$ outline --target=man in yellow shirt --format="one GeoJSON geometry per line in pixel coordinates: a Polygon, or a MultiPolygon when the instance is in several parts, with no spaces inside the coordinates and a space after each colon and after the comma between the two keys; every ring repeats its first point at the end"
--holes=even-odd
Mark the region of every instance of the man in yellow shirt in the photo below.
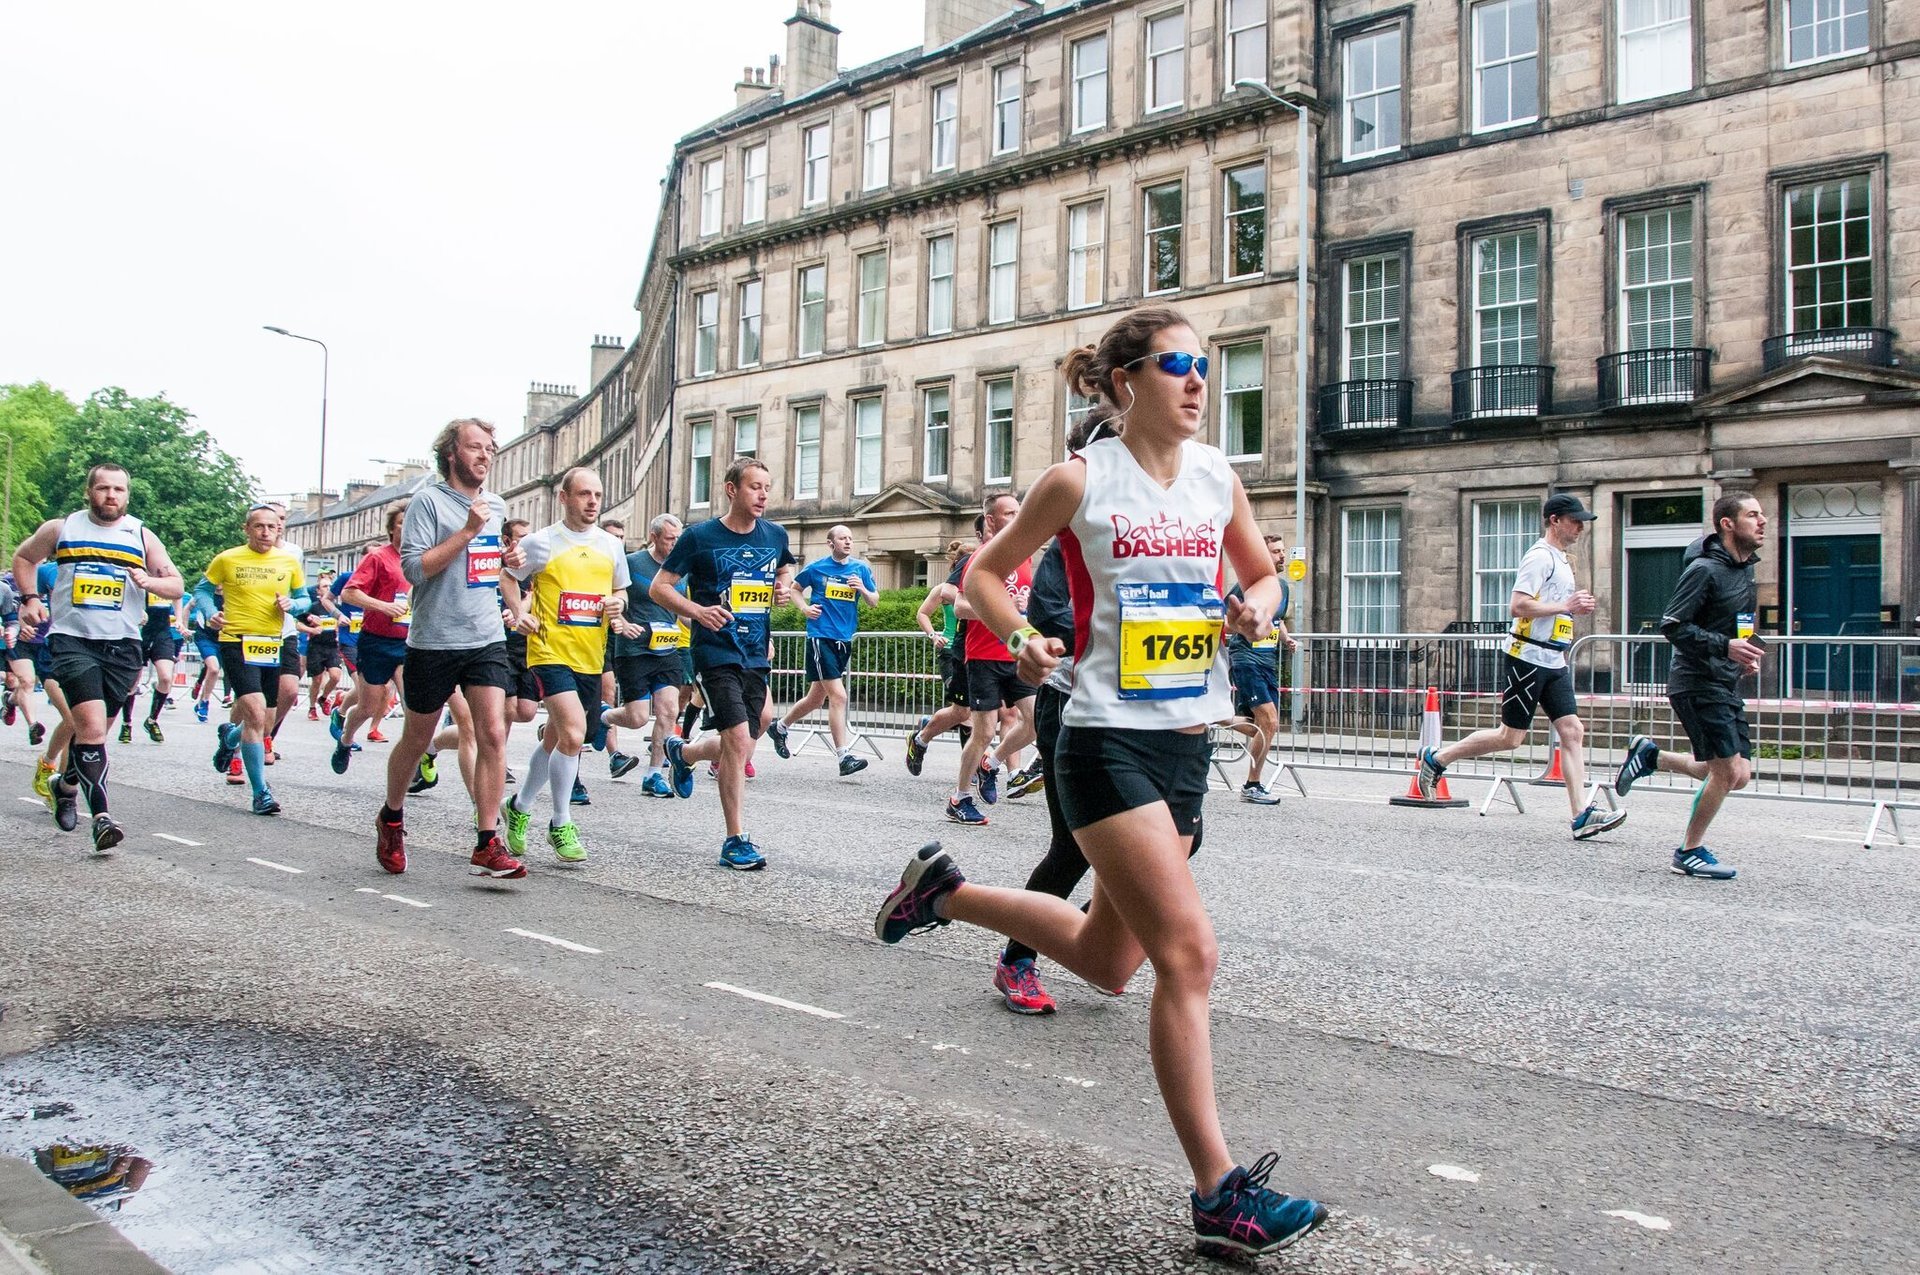
{"type": "Polygon", "coordinates": [[[516,857],[523,856],[532,803],[549,788],[552,812],[547,844],[563,862],[578,863],[587,857],[571,815],[571,796],[590,722],[597,723],[609,623],[623,614],[630,577],[623,544],[596,525],[603,498],[601,481],[592,470],[576,467],[564,476],[559,497],[564,518],[519,542],[526,562],[501,574],[501,593],[517,629],[528,635],[528,668],[548,711],[544,732],[517,793],[505,808],[508,852],[516,857]]]}
{"type": "Polygon", "coordinates": [[[220,634],[220,664],[235,698],[239,722],[221,725],[213,761],[216,770],[224,774],[236,750],[240,756],[252,791],[252,811],[262,815],[280,814],[281,808],[264,782],[265,742],[273,710],[281,693],[281,660],[286,616],[303,614],[310,604],[300,560],[278,546],[280,519],[271,505],[255,505],[248,513],[245,526],[248,543],[215,556],[194,595],[211,614],[206,626],[220,634]]]}

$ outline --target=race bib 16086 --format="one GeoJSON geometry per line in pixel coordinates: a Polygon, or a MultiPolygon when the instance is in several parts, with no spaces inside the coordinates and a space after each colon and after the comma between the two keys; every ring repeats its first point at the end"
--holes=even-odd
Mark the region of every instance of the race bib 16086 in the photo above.
{"type": "Polygon", "coordinates": [[[467,588],[498,588],[502,564],[502,550],[499,535],[484,535],[475,537],[469,544],[467,555],[467,588]]]}
{"type": "Polygon", "coordinates": [[[1177,582],[1173,583],[1124,583],[1117,585],[1120,625],[1119,696],[1124,700],[1188,698],[1204,695],[1220,645],[1225,608],[1218,591],[1210,584],[1177,582]]]}

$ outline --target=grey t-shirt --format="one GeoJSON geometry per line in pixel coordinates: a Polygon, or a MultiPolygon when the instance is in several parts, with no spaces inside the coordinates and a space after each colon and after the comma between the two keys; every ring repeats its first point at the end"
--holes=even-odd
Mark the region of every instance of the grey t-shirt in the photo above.
{"type": "Polygon", "coordinates": [[[409,502],[402,528],[399,550],[403,572],[412,587],[412,618],[407,639],[408,647],[429,650],[471,650],[504,641],[498,585],[502,558],[501,535],[504,503],[496,493],[482,490],[493,511],[483,529],[468,544],[465,551],[436,576],[427,576],[421,559],[429,550],[460,532],[466,525],[470,500],[441,481],[421,489],[409,502]]]}

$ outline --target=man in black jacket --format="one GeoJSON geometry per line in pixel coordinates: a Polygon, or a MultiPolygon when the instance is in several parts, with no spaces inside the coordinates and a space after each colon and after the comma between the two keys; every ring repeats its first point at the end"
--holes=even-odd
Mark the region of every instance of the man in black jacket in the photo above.
{"type": "Polygon", "coordinates": [[[1689,549],[1687,564],[1662,617],[1661,631],[1674,648],[1667,697],[1691,742],[1693,757],[1662,751],[1645,735],[1633,738],[1614,788],[1623,797],[1636,780],[1657,770],[1687,775],[1704,782],[1696,797],[1682,845],[1673,852],[1670,870],[1682,875],[1717,880],[1734,879],[1736,870],[1720,864],[1704,844],[1706,831],[1729,792],[1744,788],[1751,779],[1753,750],[1738,682],[1761,668],[1762,648],[1754,633],[1756,590],[1753,573],[1768,522],[1757,500],[1749,494],[1723,495],[1713,506],[1714,532],[1689,549]]]}

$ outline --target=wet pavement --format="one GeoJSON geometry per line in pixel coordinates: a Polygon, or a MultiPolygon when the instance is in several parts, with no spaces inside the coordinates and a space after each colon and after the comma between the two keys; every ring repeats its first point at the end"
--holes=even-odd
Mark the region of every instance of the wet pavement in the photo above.
{"type": "Polygon", "coordinates": [[[0,1061],[0,1151],[31,1159],[75,1196],[111,1213],[115,1228],[178,1275],[496,1271],[705,1272],[720,1267],[674,1243],[665,1206],[611,1188],[600,1166],[567,1147],[542,1118],[469,1069],[454,1068],[424,1045],[384,1037],[362,1038],[202,1024],[137,1023],[82,1031],[52,1045],[0,1061]]]}

